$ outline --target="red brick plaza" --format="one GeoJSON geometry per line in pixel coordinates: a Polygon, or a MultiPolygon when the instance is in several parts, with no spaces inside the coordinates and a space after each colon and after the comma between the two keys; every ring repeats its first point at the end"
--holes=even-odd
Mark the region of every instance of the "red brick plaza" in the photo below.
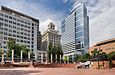
{"type": "Polygon", "coordinates": [[[104,69],[100,70],[96,69],[83,69],[69,68],[6,68],[4,69],[0,69],[0,75],[115,75],[115,68],[111,69],[104,69]]]}

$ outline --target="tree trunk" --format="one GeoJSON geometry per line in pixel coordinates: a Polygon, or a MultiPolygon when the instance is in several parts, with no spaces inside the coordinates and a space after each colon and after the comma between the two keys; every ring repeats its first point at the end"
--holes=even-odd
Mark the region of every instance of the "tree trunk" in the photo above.
{"type": "Polygon", "coordinates": [[[28,59],[30,62],[30,51],[28,51],[28,59]]]}

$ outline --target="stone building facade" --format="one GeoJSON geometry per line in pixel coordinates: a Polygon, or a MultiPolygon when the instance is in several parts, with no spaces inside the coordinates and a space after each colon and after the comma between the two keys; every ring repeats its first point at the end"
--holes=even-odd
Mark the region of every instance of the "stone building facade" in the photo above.
{"type": "Polygon", "coordinates": [[[43,33],[42,38],[42,43],[41,47],[42,45],[41,50],[39,50],[37,54],[38,54],[38,62],[42,63],[46,62],[47,64],[47,54],[49,43],[52,43],[53,46],[55,46],[59,44],[60,44],[61,35],[60,35],[58,30],[55,29],[55,26],[51,21],[48,26],[48,29],[43,33]]]}

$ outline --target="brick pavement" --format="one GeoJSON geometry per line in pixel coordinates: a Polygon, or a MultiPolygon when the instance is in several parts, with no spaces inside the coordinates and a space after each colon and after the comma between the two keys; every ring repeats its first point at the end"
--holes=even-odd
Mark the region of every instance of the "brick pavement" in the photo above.
{"type": "Polygon", "coordinates": [[[0,69],[0,75],[114,75],[115,73],[115,69],[109,69],[111,70],[108,69],[104,70],[100,70],[86,69],[85,70],[83,69],[69,68],[12,68],[10,69],[0,69]]]}

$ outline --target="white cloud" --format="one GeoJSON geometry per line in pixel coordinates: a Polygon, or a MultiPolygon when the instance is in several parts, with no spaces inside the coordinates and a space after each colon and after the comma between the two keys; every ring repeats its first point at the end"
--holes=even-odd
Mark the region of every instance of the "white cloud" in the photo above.
{"type": "MultiPolygon", "coordinates": [[[[40,31],[45,31],[47,28],[47,27],[50,22],[54,22],[50,19],[48,19],[40,23],[40,31]]],[[[44,32],[42,32],[42,33],[43,33],[44,32]]]]}
{"type": "MultiPolygon", "coordinates": [[[[55,24],[56,25],[56,24],[53,20],[49,19],[46,20],[40,23],[40,31],[44,31],[42,32],[43,35],[43,32],[48,28],[48,24],[51,22],[55,24]]],[[[56,26],[55,28],[57,30],[59,30],[59,27],[56,26]]]]}
{"type": "Polygon", "coordinates": [[[15,10],[26,14],[36,18],[40,20],[40,29],[42,33],[43,33],[48,24],[49,19],[50,20],[54,21],[54,22],[56,26],[56,28],[60,28],[61,24],[60,22],[62,21],[64,17],[64,13],[59,11],[55,11],[50,9],[45,6],[43,6],[43,5],[39,3],[40,4],[36,3],[29,3],[28,1],[24,0],[12,0],[12,3],[11,0],[3,0],[5,1],[0,0],[0,5],[2,5],[6,6],[15,10]]]}
{"type": "Polygon", "coordinates": [[[63,0],[63,3],[67,3],[69,1],[67,0],[63,0]]]}
{"type": "Polygon", "coordinates": [[[114,26],[115,22],[115,13],[114,15],[115,9],[115,4],[114,6],[115,0],[103,0],[99,1],[94,7],[89,6],[91,7],[88,7],[88,10],[90,10],[89,14],[90,18],[90,45],[92,45],[96,43],[97,42],[112,38],[115,38],[115,24],[114,26]]]}

